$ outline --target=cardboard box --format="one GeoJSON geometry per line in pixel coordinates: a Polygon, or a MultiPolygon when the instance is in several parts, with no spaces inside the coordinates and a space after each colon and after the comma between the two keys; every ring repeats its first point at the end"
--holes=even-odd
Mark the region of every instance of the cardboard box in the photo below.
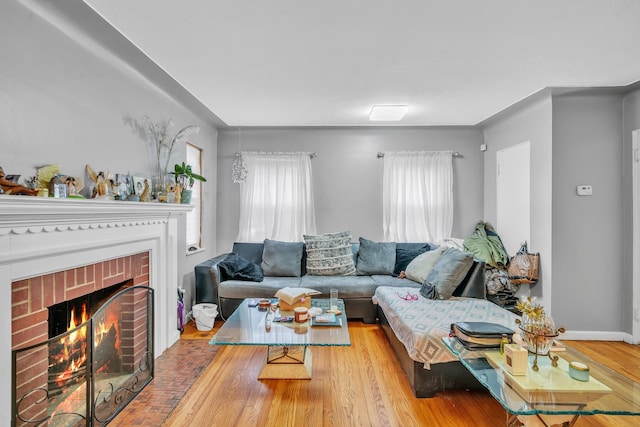
{"type": "Polygon", "coordinates": [[[283,300],[279,298],[279,305],[280,311],[292,311],[297,307],[303,307],[310,308],[311,306],[311,298],[310,296],[306,296],[301,298],[296,302],[292,305],[287,303],[283,300]]]}
{"type": "Polygon", "coordinates": [[[526,375],[528,368],[528,351],[519,345],[517,344],[506,344],[504,348],[505,366],[507,371],[513,375],[526,375]]]}

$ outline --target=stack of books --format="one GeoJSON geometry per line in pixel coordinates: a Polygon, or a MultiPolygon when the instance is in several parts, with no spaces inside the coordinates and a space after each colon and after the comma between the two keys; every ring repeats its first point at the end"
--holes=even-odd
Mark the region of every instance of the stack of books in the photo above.
{"type": "Polygon", "coordinates": [[[291,311],[298,307],[303,307],[310,308],[311,304],[311,296],[322,294],[319,292],[313,289],[298,287],[300,288],[286,287],[276,291],[275,297],[279,298],[279,307],[281,311],[291,311]]]}
{"type": "Polygon", "coordinates": [[[451,325],[451,335],[457,339],[465,348],[472,350],[477,350],[499,348],[503,335],[506,335],[509,342],[511,342],[514,331],[508,327],[498,324],[486,322],[458,322],[451,325]]]}

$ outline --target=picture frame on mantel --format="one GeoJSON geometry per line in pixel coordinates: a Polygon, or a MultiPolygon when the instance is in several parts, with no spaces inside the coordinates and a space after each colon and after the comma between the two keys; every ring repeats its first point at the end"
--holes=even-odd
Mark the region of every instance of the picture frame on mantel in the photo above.
{"type": "Polygon", "coordinates": [[[144,183],[146,179],[149,186],[150,184],[150,180],[144,176],[142,175],[133,174],[132,176],[131,174],[131,182],[132,188],[131,193],[140,196],[144,190],[144,183]]]}

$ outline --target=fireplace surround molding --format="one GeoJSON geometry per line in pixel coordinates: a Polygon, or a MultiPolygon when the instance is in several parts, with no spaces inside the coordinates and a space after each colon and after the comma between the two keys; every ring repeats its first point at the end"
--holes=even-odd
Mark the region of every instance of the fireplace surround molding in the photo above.
{"type": "Polygon", "coordinates": [[[21,196],[0,196],[0,314],[0,342],[0,425],[9,425],[11,409],[11,365],[12,321],[11,284],[17,281],[84,266],[121,257],[145,252],[149,252],[149,285],[155,290],[155,302],[154,337],[156,358],[179,339],[179,332],[177,328],[177,292],[178,276],[177,259],[178,217],[193,209],[191,205],[44,198],[21,196]]]}

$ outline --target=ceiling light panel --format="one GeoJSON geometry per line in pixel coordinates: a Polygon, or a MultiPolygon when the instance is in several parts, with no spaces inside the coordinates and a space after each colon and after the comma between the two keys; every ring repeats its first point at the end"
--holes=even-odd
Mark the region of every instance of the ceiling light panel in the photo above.
{"type": "Polygon", "coordinates": [[[374,105],[371,110],[369,117],[370,121],[400,121],[404,117],[408,110],[408,107],[405,105],[374,105]]]}

